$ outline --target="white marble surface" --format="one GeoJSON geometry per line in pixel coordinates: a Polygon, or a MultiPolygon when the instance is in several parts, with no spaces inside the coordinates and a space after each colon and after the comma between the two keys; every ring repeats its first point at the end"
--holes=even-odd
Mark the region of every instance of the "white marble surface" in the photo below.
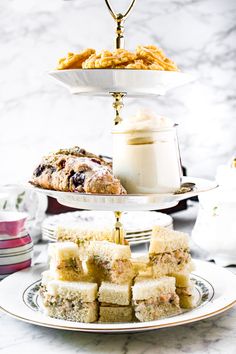
{"type": "MultiPolygon", "coordinates": [[[[37,354],[57,353],[102,354],[182,354],[186,353],[203,354],[235,354],[236,342],[236,307],[235,307],[218,316],[192,324],[172,328],[134,334],[120,334],[114,335],[71,332],[40,327],[25,323],[12,318],[0,312],[0,354],[16,354],[21,353],[28,354],[32,353],[37,354]]],[[[174,214],[175,228],[186,232],[191,230],[196,216],[197,207],[193,205],[189,210],[174,214]]],[[[37,245],[37,250],[42,249],[43,246],[37,245]]],[[[229,269],[236,273],[236,267],[229,269]]],[[[194,247],[194,257],[198,255],[194,247]]]]}
{"type": "MultiPolygon", "coordinates": [[[[8,0],[0,2],[0,83],[1,98],[0,107],[0,146],[1,166],[0,183],[14,183],[28,179],[34,166],[43,153],[59,148],[77,144],[96,152],[111,154],[111,132],[113,113],[110,98],[92,98],[72,96],[48,77],[46,72],[55,67],[57,59],[70,51],[75,51],[85,47],[113,48],[114,23],[106,8],[104,1],[91,0],[57,1],[8,0]]],[[[191,175],[213,177],[218,164],[226,161],[235,153],[236,145],[235,134],[236,130],[235,107],[236,70],[235,66],[236,42],[236,2],[232,0],[150,0],[138,1],[126,25],[126,47],[132,49],[138,44],[158,44],[178,63],[182,70],[192,73],[199,79],[194,83],[171,92],[166,96],[153,99],[125,99],[126,106],[123,112],[124,117],[140,105],[151,107],[158,113],[167,115],[180,124],[179,135],[183,162],[187,167],[191,175]]],[[[129,0],[113,1],[118,7],[124,7],[129,0]]]]}
{"type": "Polygon", "coordinates": [[[132,334],[108,335],[72,332],[43,328],[24,323],[10,318],[5,315],[0,314],[1,327],[0,348],[1,354],[31,353],[38,354],[56,353],[103,354],[181,354],[186,353],[203,354],[235,354],[236,342],[236,310],[235,308],[215,318],[202,321],[198,323],[194,324],[144,333],[132,334]]]}

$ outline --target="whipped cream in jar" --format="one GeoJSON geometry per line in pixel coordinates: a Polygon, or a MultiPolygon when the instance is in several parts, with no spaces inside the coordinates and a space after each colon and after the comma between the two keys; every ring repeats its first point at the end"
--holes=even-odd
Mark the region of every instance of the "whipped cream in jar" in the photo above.
{"type": "Polygon", "coordinates": [[[173,192],[180,188],[182,173],[176,129],[171,120],[166,117],[155,116],[145,111],[141,111],[140,113],[123,121],[114,128],[113,135],[113,174],[120,179],[127,192],[133,194],[143,194],[168,193],[173,192]]]}

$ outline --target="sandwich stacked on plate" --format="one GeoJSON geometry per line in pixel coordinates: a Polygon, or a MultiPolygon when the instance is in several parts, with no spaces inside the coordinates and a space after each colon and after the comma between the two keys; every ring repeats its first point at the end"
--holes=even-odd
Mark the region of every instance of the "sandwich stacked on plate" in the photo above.
{"type": "Polygon", "coordinates": [[[118,284],[106,282],[102,282],[99,291],[98,296],[98,300],[100,304],[99,313],[99,322],[128,322],[132,321],[133,316],[133,312],[131,304],[131,284],[118,284]]]}
{"type": "Polygon", "coordinates": [[[150,244],[149,253],[150,262],[153,269],[153,273],[154,277],[158,277],[164,275],[170,274],[174,272],[176,273],[183,270],[188,268],[191,263],[191,259],[189,246],[188,235],[182,232],[179,232],[158,226],[155,226],[152,231],[152,235],[150,244]]]}
{"type": "Polygon", "coordinates": [[[189,271],[188,270],[186,271],[182,271],[178,273],[174,273],[170,275],[176,278],[176,293],[178,294],[181,308],[189,309],[193,308],[197,306],[197,296],[194,284],[195,283],[191,280],[189,271]]]}
{"type": "Polygon", "coordinates": [[[176,282],[176,291],[180,299],[180,307],[185,308],[192,308],[196,306],[196,295],[194,289],[194,285],[190,278],[190,273],[195,269],[191,258],[189,244],[189,236],[185,233],[176,231],[165,228],[159,226],[155,226],[152,231],[152,235],[149,250],[149,264],[152,269],[152,276],[155,278],[159,278],[163,276],[170,276],[175,278],[176,282]]]}
{"type": "Polygon", "coordinates": [[[61,243],[49,244],[49,253],[48,251],[50,262],[50,274],[56,278],[54,279],[74,281],[83,279],[85,275],[80,257],[78,246],[72,242],[63,242],[61,243]]]}
{"type": "Polygon", "coordinates": [[[54,243],[49,249],[50,263],[49,271],[43,274],[41,294],[45,311],[49,316],[73,321],[88,322],[128,322],[133,320],[146,321],[155,320],[180,313],[182,308],[192,308],[196,306],[195,289],[190,277],[190,273],[193,268],[189,251],[188,238],[186,234],[160,227],[154,227],[153,229],[149,252],[146,256],[132,258],[130,246],[117,244],[107,241],[90,241],[86,245],[82,260],[78,244],[67,241],[54,243]]]}
{"type": "Polygon", "coordinates": [[[133,269],[131,259],[131,251],[129,245],[121,245],[106,241],[91,241],[88,250],[88,259],[87,264],[88,270],[90,275],[94,276],[98,283],[102,281],[106,281],[117,284],[126,284],[131,282],[135,275],[133,269]]]}
{"type": "Polygon", "coordinates": [[[97,284],[92,282],[80,281],[69,281],[53,279],[48,271],[43,272],[40,293],[42,298],[44,309],[44,313],[51,317],[78,322],[93,322],[97,320],[98,309],[98,305],[96,300],[97,296],[97,284]]]}
{"type": "Polygon", "coordinates": [[[181,312],[179,304],[179,298],[176,293],[175,278],[166,276],[157,279],[149,278],[137,278],[133,287],[133,301],[135,313],[136,318],[141,321],[149,321],[154,320],[172,315],[175,315],[181,312]]]}
{"type": "Polygon", "coordinates": [[[98,300],[100,304],[99,317],[99,322],[126,322],[132,320],[131,293],[131,284],[135,275],[131,260],[131,253],[130,246],[117,244],[106,241],[91,241],[89,249],[89,255],[87,264],[89,275],[95,278],[98,284],[100,284],[98,300]]]}
{"type": "Polygon", "coordinates": [[[79,255],[79,248],[75,243],[71,242],[61,242],[63,243],[49,244],[49,270],[43,273],[40,291],[44,308],[44,312],[51,317],[73,321],[84,322],[93,322],[97,320],[98,311],[97,296],[97,283],[92,281],[88,276],[79,255]]]}

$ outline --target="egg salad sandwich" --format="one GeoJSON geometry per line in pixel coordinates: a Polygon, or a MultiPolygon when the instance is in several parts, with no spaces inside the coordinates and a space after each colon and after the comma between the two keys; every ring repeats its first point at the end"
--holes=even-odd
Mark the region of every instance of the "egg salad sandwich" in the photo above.
{"type": "Polygon", "coordinates": [[[191,260],[189,245],[189,239],[188,235],[182,232],[174,231],[170,229],[159,226],[154,226],[152,232],[149,250],[149,254],[150,264],[153,269],[153,276],[158,277],[170,274],[174,272],[176,273],[185,269],[189,267],[191,260]]]}
{"type": "Polygon", "coordinates": [[[173,315],[179,314],[181,311],[179,304],[179,298],[177,294],[176,295],[175,278],[173,277],[162,277],[158,279],[149,278],[143,277],[138,277],[135,281],[132,291],[133,304],[135,313],[135,317],[142,322],[155,320],[173,315]]]}
{"type": "Polygon", "coordinates": [[[113,243],[106,241],[91,241],[88,250],[88,259],[87,261],[88,273],[95,278],[98,283],[104,281],[119,284],[125,284],[130,282],[133,278],[135,274],[134,273],[131,260],[131,251],[129,245],[124,245],[113,243]]]}
{"type": "Polygon", "coordinates": [[[50,272],[55,279],[73,281],[79,280],[83,279],[85,275],[84,272],[82,262],[80,259],[79,251],[78,247],[75,243],[71,242],[56,242],[58,243],[53,243],[49,245],[48,253],[49,255],[49,260],[50,272]]]}
{"type": "Polygon", "coordinates": [[[97,284],[89,282],[65,281],[52,279],[52,277],[49,272],[44,272],[42,278],[40,293],[42,300],[44,312],[48,316],[60,319],[78,322],[93,322],[97,321],[98,315],[98,305],[96,300],[97,296],[97,284]]]}
{"type": "Polygon", "coordinates": [[[132,312],[133,314],[131,303],[131,284],[122,284],[122,285],[111,283],[106,282],[102,282],[98,294],[98,300],[100,304],[99,313],[99,322],[128,322],[132,321],[132,312]]]}

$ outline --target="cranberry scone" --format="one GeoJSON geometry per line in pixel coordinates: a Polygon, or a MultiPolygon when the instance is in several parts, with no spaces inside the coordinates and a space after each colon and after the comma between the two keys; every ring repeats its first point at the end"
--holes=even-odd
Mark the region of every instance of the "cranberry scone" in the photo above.
{"type": "Polygon", "coordinates": [[[127,193],[119,180],[113,176],[112,171],[111,163],[101,157],[88,152],[78,147],[76,147],[69,149],[62,149],[52,154],[45,156],[34,171],[30,183],[41,188],[69,192],[104,194],[125,194],[127,193]]]}

